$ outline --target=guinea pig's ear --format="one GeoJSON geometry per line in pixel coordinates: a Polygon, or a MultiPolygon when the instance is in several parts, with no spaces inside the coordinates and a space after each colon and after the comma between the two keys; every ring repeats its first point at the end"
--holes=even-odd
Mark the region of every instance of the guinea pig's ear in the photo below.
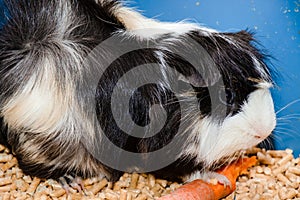
{"type": "Polygon", "coordinates": [[[172,54],[167,54],[169,55],[165,57],[165,61],[167,65],[176,70],[177,72],[174,78],[178,80],[193,86],[194,87],[208,87],[214,85],[221,80],[221,75],[214,61],[210,58],[211,59],[205,58],[208,56],[201,56],[200,55],[201,59],[195,59],[192,61],[188,61],[179,56],[172,54]]]}
{"type": "Polygon", "coordinates": [[[185,76],[181,74],[180,74],[178,78],[178,80],[182,81],[191,85],[195,87],[207,87],[207,84],[206,83],[200,75],[194,74],[193,74],[189,76],[185,76]]]}
{"type": "Polygon", "coordinates": [[[193,86],[194,87],[207,87],[215,85],[217,82],[221,80],[221,74],[218,72],[210,71],[206,71],[204,72],[195,72],[191,74],[187,75],[179,74],[178,79],[179,80],[189,84],[193,86]]]}

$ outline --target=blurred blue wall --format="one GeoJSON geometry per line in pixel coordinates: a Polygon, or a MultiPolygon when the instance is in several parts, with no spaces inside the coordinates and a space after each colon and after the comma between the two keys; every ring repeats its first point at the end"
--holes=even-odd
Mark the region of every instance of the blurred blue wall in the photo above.
{"type": "MultiPolygon", "coordinates": [[[[232,0],[228,1],[212,0],[133,0],[128,4],[143,11],[146,16],[165,21],[176,21],[186,19],[203,24],[221,31],[235,31],[248,28],[255,31],[258,39],[275,59],[272,62],[282,76],[278,80],[279,86],[273,92],[276,106],[276,110],[279,110],[287,104],[300,99],[300,0],[232,0]]],[[[292,105],[278,114],[278,126],[274,134],[276,148],[281,149],[290,148],[294,150],[297,157],[300,152],[300,102],[297,102],[292,105]]],[[[0,7],[3,1],[0,0],[0,7]]]]}
{"type": "MultiPolygon", "coordinates": [[[[176,21],[186,19],[208,26],[221,31],[235,31],[248,28],[256,32],[256,37],[274,58],[271,62],[281,75],[278,79],[278,87],[272,91],[274,98],[277,112],[286,105],[296,100],[300,100],[300,0],[232,0],[228,1],[212,0],[136,0],[130,4],[143,12],[146,16],[165,21],[176,21]]],[[[290,148],[294,150],[296,156],[300,155],[300,102],[297,102],[289,107],[278,113],[278,125],[274,134],[275,146],[278,149],[290,148]]]]}

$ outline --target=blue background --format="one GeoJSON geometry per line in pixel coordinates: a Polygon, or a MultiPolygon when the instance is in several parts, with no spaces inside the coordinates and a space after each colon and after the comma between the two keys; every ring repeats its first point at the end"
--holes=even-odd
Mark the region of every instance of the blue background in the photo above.
{"type": "MultiPolygon", "coordinates": [[[[185,19],[222,31],[236,31],[248,28],[256,32],[256,37],[261,43],[275,59],[272,60],[272,64],[278,71],[281,76],[278,79],[278,86],[273,91],[276,110],[279,110],[286,105],[296,100],[300,100],[300,0],[232,0],[228,1],[214,0],[134,0],[128,4],[142,11],[146,16],[164,21],[179,21],[185,19]]],[[[278,125],[274,133],[275,143],[275,147],[278,149],[290,148],[294,150],[296,156],[300,155],[300,102],[295,102],[294,104],[278,113],[278,125]]],[[[0,0],[1,7],[2,0],[0,0]]]]}

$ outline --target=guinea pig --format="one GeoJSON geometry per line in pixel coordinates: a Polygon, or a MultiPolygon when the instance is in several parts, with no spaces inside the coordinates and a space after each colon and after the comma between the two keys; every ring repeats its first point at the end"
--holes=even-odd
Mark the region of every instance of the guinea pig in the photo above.
{"type": "Polygon", "coordinates": [[[233,157],[265,140],[276,126],[276,117],[270,90],[274,84],[270,67],[266,65],[265,55],[260,51],[252,33],[246,30],[234,33],[224,33],[192,23],[183,21],[174,23],[162,22],[147,18],[116,0],[5,0],[5,18],[0,30],[0,111],[1,127],[0,142],[10,148],[17,158],[20,168],[27,174],[43,178],[80,177],[84,178],[98,176],[114,181],[118,179],[122,172],[150,172],[160,177],[188,181],[203,177],[215,177],[225,185],[227,180],[212,172],[221,166],[233,161],[233,157]]]}

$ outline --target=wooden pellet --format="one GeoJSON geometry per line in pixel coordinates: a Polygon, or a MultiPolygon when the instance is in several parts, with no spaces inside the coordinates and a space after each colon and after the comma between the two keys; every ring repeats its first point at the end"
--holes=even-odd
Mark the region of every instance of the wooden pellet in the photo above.
{"type": "Polygon", "coordinates": [[[89,186],[92,185],[98,181],[98,178],[94,177],[94,178],[87,179],[83,181],[83,185],[85,186],[89,186]]]}
{"type": "Polygon", "coordinates": [[[127,199],[125,200],[133,200],[133,194],[131,192],[127,192],[127,199]]]}
{"type": "Polygon", "coordinates": [[[129,188],[131,189],[135,189],[137,186],[139,175],[140,174],[133,173],[131,179],[130,185],[129,188]]]}
{"type": "Polygon", "coordinates": [[[121,187],[121,182],[119,181],[115,183],[113,187],[113,191],[117,191],[121,190],[122,186],[121,187]]]}
{"type": "Polygon", "coordinates": [[[146,195],[146,196],[150,198],[153,197],[153,192],[148,190],[147,188],[143,188],[141,191],[142,193],[146,195]]]}
{"type": "Polygon", "coordinates": [[[150,188],[154,187],[156,180],[155,182],[155,177],[153,175],[149,174],[148,177],[148,184],[150,187],[150,188]]]}
{"type": "Polygon", "coordinates": [[[47,200],[48,198],[49,197],[45,194],[44,194],[40,196],[40,200],[47,200]]]}
{"type": "Polygon", "coordinates": [[[11,191],[16,190],[17,190],[16,179],[16,178],[14,175],[12,178],[12,184],[10,185],[11,191]]]}
{"type": "Polygon", "coordinates": [[[299,182],[292,182],[286,186],[290,186],[290,188],[294,188],[295,189],[299,188],[299,184],[300,186],[299,182]]]}
{"type": "Polygon", "coordinates": [[[52,197],[56,197],[57,198],[63,196],[65,193],[66,195],[66,190],[64,189],[58,189],[60,190],[56,190],[50,193],[51,198],[52,197]]]}
{"type": "Polygon", "coordinates": [[[17,192],[16,199],[20,200],[24,200],[28,198],[27,197],[26,193],[18,193],[17,192]]]}
{"type": "Polygon", "coordinates": [[[261,166],[259,166],[256,168],[256,172],[261,174],[261,172],[262,174],[264,170],[263,169],[261,166]]]}
{"type": "Polygon", "coordinates": [[[33,194],[37,188],[41,181],[40,179],[35,177],[31,183],[28,189],[27,188],[27,193],[31,195],[33,195],[33,194]]]}
{"type": "Polygon", "coordinates": [[[273,200],[274,196],[273,194],[265,193],[261,195],[260,200],[273,200]]]}
{"type": "Polygon", "coordinates": [[[276,188],[276,181],[271,181],[266,184],[268,184],[267,187],[272,190],[275,190],[276,188]]]}
{"type": "Polygon", "coordinates": [[[296,197],[296,196],[298,193],[299,192],[294,189],[289,189],[286,195],[287,200],[288,199],[291,199],[295,197],[296,197]]]}
{"type": "Polygon", "coordinates": [[[257,155],[257,157],[260,163],[270,165],[274,164],[275,160],[272,158],[267,154],[266,155],[260,152],[258,152],[257,155]]]}
{"type": "Polygon", "coordinates": [[[284,165],[293,159],[293,155],[291,154],[289,154],[287,155],[277,162],[276,164],[280,166],[284,165]]]}
{"type": "Polygon", "coordinates": [[[175,182],[176,183],[172,183],[170,186],[171,191],[172,190],[175,190],[181,186],[181,185],[175,182]]]}
{"type": "Polygon", "coordinates": [[[27,191],[28,187],[29,189],[29,184],[23,180],[21,179],[17,180],[15,182],[18,189],[19,190],[23,192],[27,191]]]}
{"type": "Polygon", "coordinates": [[[113,189],[113,183],[112,182],[108,182],[106,187],[110,189],[113,189]]]}
{"type": "Polygon", "coordinates": [[[249,190],[249,187],[245,186],[242,186],[238,187],[238,190],[236,192],[240,194],[241,193],[245,193],[249,192],[250,188],[249,190]]]}
{"type": "Polygon", "coordinates": [[[277,167],[273,168],[273,174],[276,175],[284,172],[285,171],[290,167],[290,163],[285,163],[287,164],[277,167]]]}
{"type": "Polygon", "coordinates": [[[108,181],[105,179],[102,180],[102,181],[94,185],[92,189],[91,188],[91,192],[95,195],[96,194],[108,184],[108,181]]]}
{"type": "Polygon", "coordinates": [[[257,185],[256,190],[256,194],[258,194],[262,195],[264,191],[264,186],[262,185],[257,185]]]}
{"type": "Polygon", "coordinates": [[[123,189],[121,190],[120,191],[120,198],[118,199],[123,200],[127,200],[127,191],[123,189]]]}
{"type": "Polygon", "coordinates": [[[131,192],[133,198],[136,198],[141,192],[141,190],[137,189],[132,189],[131,188],[127,189],[131,192]]]}
{"type": "Polygon", "coordinates": [[[6,148],[5,146],[1,145],[0,146],[0,152],[4,151],[6,148]]]}
{"type": "Polygon", "coordinates": [[[291,184],[291,183],[287,177],[282,174],[278,174],[277,176],[278,180],[286,184],[291,184]]]}
{"type": "Polygon", "coordinates": [[[7,177],[3,178],[0,178],[0,186],[2,186],[7,185],[12,183],[12,181],[11,177],[7,177]]]}
{"type": "Polygon", "coordinates": [[[12,160],[13,158],[13,157],[10,153],[9,155],[5,154],[0,154],[0,163],[8,162],[12,160]]]}
{"type": "Polygon", "coordinates": [[[154,181],[160,185],[165,188],[166,186],[167,188],[167,185],[168,181],[166,180],[161,179],[157,179],[154,181]]]}
{"type": "Polygon", "coordinates": [[[136,198],[134,199],[136,200],[147,200],[147,195],[143,194],[141,194],[136,198]]]}
{"type": "Polygon", "coordinates": [[[254,148],[248,149],[245,153],[249,155],[257,155],[257,153],[262,151],[262,149],[255,147],[254,148]]]}
{"type": "Polygon", "coordinates": [[[252,197],[254,197],[254,196],[256,193],[256,186],[257,188],[256,184],[252,184],[251,186],[250,184],[249,192],[252,197]]]}
{"type": "Polygon", "coordinates": [[[265,175],[271,175],[272,171],[269,167],[265,167],[264,170],[263,170],[265,175]]]}
{"type": "Polygon", "coordinates": [[[268,150],[267,153],[271,155],[273,157],[278,158],[282,158],[286,156],[287,154],[287,152],[286,151],[272,150],[268,150]]]}
{"type": "Polygon", "coordinates": [[[9,192],[11,189],[12,188],[8,185],[4,186],[0,186],[0,193],[2,193],[9,192]]]}
{"type": "Polygon", "coordinates": [[[142,189],[146,186],[146,182],[138,182],[138,184],[136,188],[141,190],[142,189]]]}
{"type": "Polygon", "coordinates": [[[114,192],[108,191],[105,193],[105,198],[111,200],[118,200],[118,197],[114,192]]]}
{"type": "Polygon", "coordinates": [[[32,182],[32,178],[31,177],[26,175],[27,176],[23,176],[23,180],[27,183],[31,183],[32,182]]]}
{"type": "Polygon", "coordinates": [[[5,172],[6,171],[11,168],[17,164],[17,160],[18,159],[14,158],[13,159],[7,162],[3,165],[1,166],[1,170],[5,172]]]}
{"type": "Polygon", "coordinates": [[[300,177],[296,175],[295,174],[288,171],[285,173],[285,176],[292,182],[298,182],[299,184],[300,180],[300,177]]]}
{"type": "Polygon", "coordinates": [[[69,200],[82,200],[83,199],[82,195],[78,193],[75,193],[70,195],[67,197],[71,199],[69,200]]]}
{"type": "Polygon", "coordinates": [[[17,169],[16,172],[16,178],[19,179],[23,177],[24,176],[23,172],[19,169],[17,169]]]}
{"type": "Polygon", "coordinates": [[[296,175],[300,175],[300,167],[290,167],[289,166],[288,171],[296,175]]]}
{"type": "Polygon", "coordinates": [[[269,181],[273,178],[272,177],[264,174],[257,174],[253,177],[256,178],[252,180],[256,183],[258,183],[262,180],[266,180],[269,181]]]}

